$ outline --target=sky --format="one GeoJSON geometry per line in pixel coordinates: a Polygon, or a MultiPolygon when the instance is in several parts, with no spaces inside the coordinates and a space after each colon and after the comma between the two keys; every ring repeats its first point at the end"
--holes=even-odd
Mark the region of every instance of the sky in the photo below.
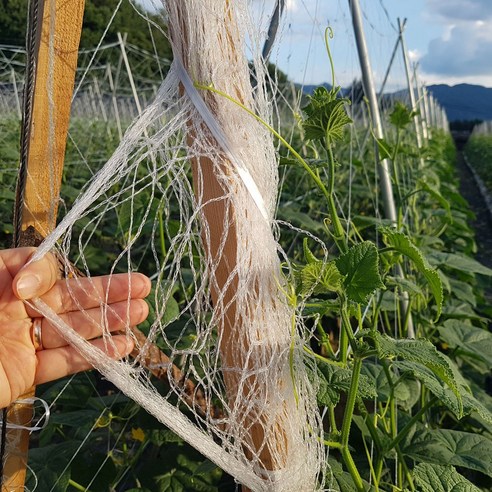
{"type": "MultiPolygon", "coordinates": [[[[428,85],[439,83],[454,85],[460,83],[470,83],[492,87],[492,0],[360,0],[371,63],[377,84],[381,84],[397,39],[397,18],[407,19],[404,35],[412,63],[417,63],[421,80],[428,85]]],[[[359,78],[360,70],[353,35],[348,0],[287,0],[286,23],[274,55],[279,66],[297,82],[316,84],[332,80],[323,39],[323,31],[328,24],[334,29],[334,38],[331,42],[331,48],[334,59],[337,83],[345,87],[355,78],[359,78]]],[[[396,90],[405,86],[405,75],[401,52],[399,52],[390,74],[388,88],[396,90]]]]}
{"type": "MultiPolygon", "coordinates": [[[[404,32],[408,52],[412,63],[417,63],[421,81],[428,85],[442,83],[452,85],[468,83],[492,87],[492,0],[359,0],[363,14],[363,20],[372,68],[378,90],[384,77],[398,36],[397,18],[408,20],[404,32]]],[[[360,76],[360,67],[356,51],[348,0],[286,0],[286,11],[284,15],[284,26],[278,37],[271,59],[295,82],[309,84],[318,84],[331,81],[331,72],[324,41],[324,31],[328,25],[332,27],[335,35],[330,44],[335,66],[336,82],[345,87],[360,76]]],[[[386,90],[398,90],[406,87],[405,74],[400,50],[391,69],[386,90]]],[[[266,5],[265,12],[273,11],[275,0],[251,0],[258,5],[266,5]]],[[[138,0],[148,5],[159,0],[138,0]]]]}

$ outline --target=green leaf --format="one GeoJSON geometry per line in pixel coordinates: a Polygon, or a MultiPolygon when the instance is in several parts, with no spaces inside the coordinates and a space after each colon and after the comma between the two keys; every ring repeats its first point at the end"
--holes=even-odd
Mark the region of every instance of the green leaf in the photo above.
{"type": "Polygon", "coordinates": [[[492,269],[488,268],[477,261],[463,254],[442,252],[438,251],[434,251],[427,256],[429,262],[435,266],[444,266],[448,268],[459,270],[468,274],[475,273],[488,276],[492,276],[492,269]]]}
{"type": "Polygon", "coordinates": [[[378,147],[379,155],[379,156],[381,160],[394,158],[393,157],[394,151],[394,146],[393,146],[388,142],[384,139],[380,138],[382,139],[376,139],[378,147]]]}
{"type": "Polygon", "coordinates": [[[488,319],[479,315],[473,308],[469,303],[466,303],[453,298],[448,298],[443,308],[443,315],[447,318],[464,319],[470,321],[476,321],[482,323],[486,323],[488,319]]]}
{"type": "Polygon", "coordinates": [[[389,116],[389,120],[395,127],[399,129],[403,129],[411,123],[413,118],[417,113],[413,111],[400,101],[397,101],[394,106],[389,116]]]}
{"type": "Polygon", "coordinates": [[[449,284],[451,293],[458,299],[462,301],[469,303],[472,307],[476,307],[477,303],[477,296],[473,287],[473,286],[468,283],[458,280],[454,278],[449,278],[449,284]]]}
{"type": "Polygon", "coordinates": [[[160,446],[171,443],[181,443],[184,441],[173,432],[167,429],[153,429],[149,431],[148,437],[151,442],[157,446],[160,446]]]}
{"type": "MultiPolygon", "coordinates": [[[[319,384],[319,388],[317,394],[318,404],[326,406],[335,406],[339,401],[341,391],[345,393],[349,391],[352,375],[352,370],[340,367],[317,360],[317,368],[319,384]]],[[[367,399],[376,397],[377,393],[374,385],[370,378],[365,375],[361,375],[359,380],[358,397],[363,399],[367,399]]]]}
{"type": "Polygon", "coordinates": [[[340,291],[342,277],[333,261],[328,262],[317,259],[309,248],[307,238],[303,240],[303,248],[306,265],[296,272],[296,278],[298,285],[297,291],[302,296],[317,294],[322,294],[330,292],[336,292],[340,291]]]}
{"type": "MultiPolygon", "coordinates": [[[[386,335],[375,332],[370,334],[375,342],[376,349],[380,358],[395,359],[399,358],[407,362],[413,362],[412,367],[416,378],[419,371],[425,373],[424,368],[429,369],[438,379],[447,384],[455,396],[457,401],[456,415],[460,418],[463,414],[463,407],[460,392],[449,360],[444,355],[437,351],[430,341],[425,340],[400,339],[396,340],[386,335]]],[[[401,367],[403,363],[396,363],[401,367]]]]}
{"type": "MultiPolygon", "coordinates": [[[[326,474],[328,479],[329,488],[326,490],[338,492],[354,492],[354,482],[349,472],[344,471],[342,465],[331,456],[329,456],[326,474]]],[[[376,489],[363,479],[364,489],[368,492],[372,492],[376,489]]]]}
{"type": "Polygon", "coordinates": [[[398,379],[395,386],[391,387],[389,383],[383,367],[379,364],[375,364],[365,359],[362,368],[362,374],[370,378],[377,391],[378,401],[385,402],[394,397],[398,401],[398,405],[406,410],[410,410],[418,401],[420,396],[419,388],[419,384],[415,379],[402,378],[398,379]]]}
{"type": "Polygon", "coordinates": [[[329,148],[336,140],[342,140],[344,127],[353,121],[348,116],[345,109],[345,105],[350,103],[349,99],[341,98],[336,98],[337,91],[329,91],[323,87],[318,87],[309,98],[309,103],[303,109],[307,116],[302,125],[304,129],[306,137],[311,140],[321,140],[326,139],[326,144],[329,148]]]}
{"type": "Polygon", "coordinates": [[[432,463],[440,465],[444,463],[478,471],[487,475],[492,476],[492,439],[481,435],[465,432],[446,429],[427,430],[421,425],[405,445],[402,450],[403,453],[413,459],[420,462],[432,463]]]}
{"type": "Polygon", "coordinates": [[[443,290],[441,280],[437,271],[431,267],[421,252],[411,241],[409,237],[402,233],[396,231],[390,228],[381,228],[382,235],[386,246],[393,248],[400,253],[411,259],[419,272],[424,276],[428,283],[431,291],[435,299],[437,307],[437,311],[436,320],[440,317],[442,309],[443,297],[443,290]]]}
{"type": "MultiPolygon", "coordinates": [[[[472,390],[475,400],[481,405],[482,409],[488,416],[492,416],[492,396],[486,393],[482,387],[474,382],[470,382],[470,389],[472,390]]],[[[487,430],[490,436],[492,433],[492,420],[482,417],[482,412],[477,409],[477,415],[472,416],[477,418],[481,423],[487,430]]]]}
{"type": "Polygon", "coordinates": [[[378,288],[385,288],[379,273],[379,258],[376,246],[372,242],[366,241],[352,247],[335,261],[339,271],[344,277],[343,284],[347,297],[354,302],[362,303],[366,302],[367,298],[378,288]]]}
{"type": "Polygon", "coordinates": [[[414,468],[413,473],[414,479],[419,491],[424,492],[480,492],[480,490],[463,476],[459,474],[453,466],[449,466],[425,463],[420,463],[414,468]]]}
{"type": "Polygon", "coordinates": [[[447,343],[450,348],[455,349],[455,354],[459,356],[478,359],[486,363],[488,369],[492,368],[492,334],[487,330],[475,327],[462,321],[450,319],[446,321],[443,325],[438,328],[443,341],[447,343]]]}
{"type": "Polygon", "coordinates": [[[449,217],[451,217],[451,209],[449,201],[444,198],[439,191],[438,188],[430,184],[423,179],[418,181],[418,185],[425,191],[431,195],[446,211],[449,217]]]}
{"type": "MultiPolygon", "coordinates": [[[[318,169],[325,168],[328,166],[328,162],[326,159],[322,159],[302,158],[312,169],[318,169]]],[[[300,166],[299,160],[293,157],[280,156],[279,161],[279,166],[291,166],[296,167],[300,166]]]]}
{"type": "Polygon", "coordinates": [[[405,291],[414,294],[422,295],[422,289],[415,283],[408,279],[404,278],[393,277],[388,274],[385,279],[387,287],[398,287],[399,291],[405,291]]]}
{"type": "Polygon", "coordinates": [[[313,232],[319,232],[324,230],[324,226],[322,222],[319,222],[315,220],[308,214],[302,211],[301,205],[296,203],[291,202],[286,204],[279,208],[279,218],[295,225],[301,227],[306,230],[313,232]]]}
{"type": "Polygon", "coordinates": [[[463,408],[463,400],[454,393],[445,387],[442,382],[431,370],[419,363],[406,361],[394,361],[393,366],[399,370],[403,377],[404,377],[410,374],[424,384],[429,391],[437,397],[444,406],[445,406],[459,418],[464,412],[463,408]]]}
{"type": "Polygon", "coordinates": [[[308,239],[304,237],[303,244],[303,249],[305,260],[307,264],[314,264],[319,261],[314,254],[313,254],[308,245],[308,239]]]}
{"type": "Polygon", "coordinates": [[[316,262],[307,265],[300,271],[301,289],[300,294],[304,296],[311,294],[321,294],[329,292],[339,292],[341,288],[341,284],[342,276],[335,265],[334,261],[324,262],[317,260],[316,262]]]}
{"type": "Polygon", "coordinates": [[[27,482],[27,486],[30,491],[37,487],[38,490],[43,490],[57,492],[65,492],[68,487],[71,474],[69,464],[80,445],[80,442],[72,440],[58,444],[54,444],[38,448],[34,448],[29,451],[29,470],[36,476],[30,475],[27,482]]]}

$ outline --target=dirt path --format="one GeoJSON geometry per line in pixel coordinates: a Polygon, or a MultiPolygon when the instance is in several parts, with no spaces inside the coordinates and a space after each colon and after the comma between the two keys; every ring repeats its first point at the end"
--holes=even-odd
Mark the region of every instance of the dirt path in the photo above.
{"type": "MultiPolygon", "coordinates": [[[[458,149],[457,158],[457,169],[460,181],[460,192],[469,204],[476,217],[472,220],[470,225],[474,228],[476,235],[477,251],[475,258],[483,264],[492,269],[492,218],[483,198],[474,179],[473,175],[465,163],[462,151],[458,149]]],[[[492,304],[492,279],[484,279],[484,286],[487,291],[487,298],[492,304]]]]}

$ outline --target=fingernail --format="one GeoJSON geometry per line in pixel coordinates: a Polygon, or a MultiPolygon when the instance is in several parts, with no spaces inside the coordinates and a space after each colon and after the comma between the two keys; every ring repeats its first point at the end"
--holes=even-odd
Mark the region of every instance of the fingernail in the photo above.
{"type": "Polygon", "coordinates": [[[35,275],[27,275],[20,278],[17,283],[17,292],[19,296],[23,299],[28,299],[34,297],[38,292],[39,288],[41,284],[41,281],[39,277],[35,275]]]}

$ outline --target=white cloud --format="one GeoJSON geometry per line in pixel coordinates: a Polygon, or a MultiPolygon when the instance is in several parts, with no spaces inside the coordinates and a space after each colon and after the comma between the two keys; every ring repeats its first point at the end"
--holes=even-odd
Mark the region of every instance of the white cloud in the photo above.
{"type": "Polygon", "coordinates": [[[462,22],[450,30],[448,38],[440,38],[432,40],[429,45],[427,54],[422,57],[421,62],[422,69],[427,73],[454,76],[492,75],[492,66],[490,62],[492,50],[492,22],[478,24],[474,22],[462,22]]]}
{"type": "Polygon", "coordinates": [[[413,63],[419,61],[422,55],[418,49],[414,49],[416,50],[409,50],[408,52],[408,56],[411,63],[413,63]]]}
{"type": "Polygon", "coordinates": [[[428,20],[432,19],[439,22],[444,28],[441,37],[431,40],[428,46],[427,53],[421,57],[420,61],[423,72],[432,79],[441,78],[458,79],[486,83],[490,85],[492,78],[492,66],[490,62],[492,50],[492,0],[427,0],[426,16],[428,20]]]}
{"type": "Polygon", "coordinates": [[[294,12],[298,11],[299,8],[297,0],[286,0],[286,2],[285,7],[287,11],[294,12]]]}
{"type": "Polygon", "coordinates": [[[436,15],[440,17],[444,22],[457,21],[471,21],[492,19],[492,1],[488,0],[427,0],[428,13],[435,18],[436,15]]]}

